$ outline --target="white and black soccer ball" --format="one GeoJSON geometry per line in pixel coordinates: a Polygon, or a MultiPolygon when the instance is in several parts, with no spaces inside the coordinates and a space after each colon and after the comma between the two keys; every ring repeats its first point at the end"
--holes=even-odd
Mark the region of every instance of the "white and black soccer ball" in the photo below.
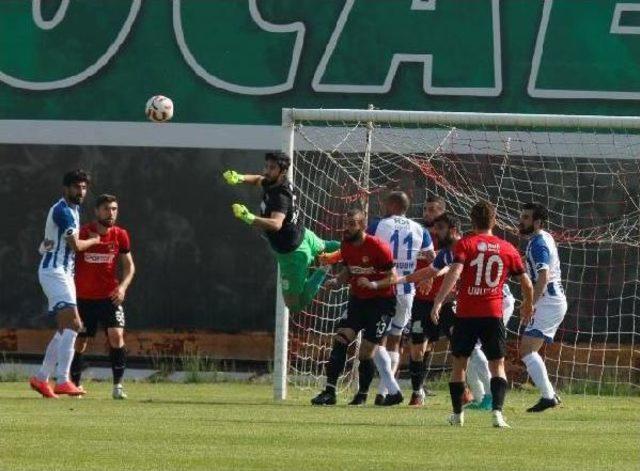
{"type": "Polygon", "coordinates": [[[174,107],[172,100],[169,98],[161,95],[157,95],[150,98],[147,102],[145,111],[148,118],[154,122],[164,122],[168,121],[173,117],[174,107]]]}

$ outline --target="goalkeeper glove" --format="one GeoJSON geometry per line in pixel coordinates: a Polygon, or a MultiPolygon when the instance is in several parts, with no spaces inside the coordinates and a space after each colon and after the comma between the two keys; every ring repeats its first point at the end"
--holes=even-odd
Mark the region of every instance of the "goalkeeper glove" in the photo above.
{"type": "Polygon", "coordinates": [[[246,206],[237,203],[232,205],[232,209],[235,217],[250,225],[254,222],[256,216],[250,212],[246,206]]]}
{"type": "Polygon", "coordinates": [[[223,173],[223,176],[226,181],[229,185],[235,185],[244,182],[244,175],[242,175],[233,170],[228,170],[223,173]]]}

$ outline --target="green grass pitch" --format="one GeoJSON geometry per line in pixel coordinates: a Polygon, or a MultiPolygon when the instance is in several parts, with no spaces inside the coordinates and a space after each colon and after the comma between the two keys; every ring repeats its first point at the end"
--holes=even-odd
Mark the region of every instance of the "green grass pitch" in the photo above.
{"type": "Polygon", "coordinates": [[[225,469],[260,470],[403,470],[623,470],[640,469],[640,398],[564,395],[562,407],[537,415],[525,414],[523,410],[537,400],[535,393],[510,391],[504,413],[513,430],[500,430],[491,428],[489,412],[468,411],[464,428],[452,428],[445,423],[450,407],[447,391],[439,391],[423,409],[362,407],[347,408],[344,396],[337,407],[314,408],[307,404],[313,392],[293,391],[291,400],[281,404],[271,402],[271,386],[243,384],[128,384],[128,401],[115,401],[110,398],[110,385],[102,383],[88,383],[89,396],[82,399],[43,400],[39,398],[23,383],[0,383],[0,470],[221,470],[225,469]]]}

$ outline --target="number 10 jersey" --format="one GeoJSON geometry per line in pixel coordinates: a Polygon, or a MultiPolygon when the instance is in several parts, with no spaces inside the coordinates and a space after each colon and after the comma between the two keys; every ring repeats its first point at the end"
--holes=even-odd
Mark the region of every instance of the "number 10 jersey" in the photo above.
{"type": "Polygon", "coordinates": [[[475,317],[490,317],[503,318],[503,286],[508,277],[524,274],[525,269],[521,258],[516,248],[508,242],[496,236],[483,234],[472,234],[464,237],[455,244],[454,251],[454,263],[463,263],[463,269],[458,290],[456,316],[464,318],[475,317]]]}

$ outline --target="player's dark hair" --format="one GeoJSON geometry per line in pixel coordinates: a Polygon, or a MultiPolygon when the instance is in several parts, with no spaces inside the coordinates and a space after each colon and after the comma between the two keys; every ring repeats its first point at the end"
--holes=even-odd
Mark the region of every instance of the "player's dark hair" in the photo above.
{"type": "Polygon", "coordinates": [[[289,156],[280,152],[276,153],[272,152],[265,154],[265,161],[272,161],[276,163],[280,167],[281,171],[287,171],[291,164],[291,160],[289,156]]]}
{"type": "Polygon", "coordinates": [[[494,206],[487,201],[481,200],[472,207],[469,215],[474,229],[481,230],[489,230],[495,225],[496,211],[494,206]]]}
{"type": "Polygon", "coordinates": [[[438,203],[444,212],[445,209],[446,211],[446,203],[445,199],[441,196],[435,195],[431,195],[426,198],[425,204],[428,203],[438,203]]]}
{"type": "Polygon", "coordinates": [[[405,192],[401,191],[393,191],[387,195],[386,200],[387,202],[396,205],[404,214],[408,211],[410,203],[409,197],[405,192]]]}
{"type": "Polygon", "coordinates": [[[548,217],[548,211],[546,207],[542,204],[538,202],[531,202],[523,205],[522,210],[532,210],[532,217],[533,221],[539,220],[542,225],[546,224],[548,217]]]}
{"type": "Polygon", "coordinates": [[[90,175],[85,171],[81,169],[76,169],[66,173],[63,177],[63,186],[68,187],[74,184],[83,182],[89,185],[91,181],[90,175]]]}
{"type": "Polygon", "coordinates": [[[109,194],[102,194],[97,197],[95,204],[95,207],[98,208],[104,204],[116,203],[118,202],[116,196],[109,194]]]}
{"type": "Polygon", "coordinates": [[[353,218],[359,215],[362,215],[364,219],[365,215],[365,211],[360,208],[352,208],[347,211],[346,216],[349,217],[353,218]]]}
{"type": "Polygon", "coordinates": [[[450,228],[455,228],[459,232],[461,228],[461,224],[459,219],[453,213],[445,212],[433,220],[434,224],[440,222],[446,224],[450,228]]]}

